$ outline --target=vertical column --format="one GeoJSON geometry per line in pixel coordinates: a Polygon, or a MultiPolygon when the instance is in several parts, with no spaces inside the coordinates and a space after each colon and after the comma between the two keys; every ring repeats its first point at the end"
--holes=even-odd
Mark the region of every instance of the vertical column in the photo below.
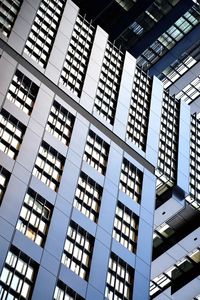
{"type": "Polygon", "coordinates": [[[161,81],[155,77],[153,77],[152,94],[151,98],[151,102],[149,118],[149,122],[147,139],[146,154],[146,159],[156,167],[157,165],[158,156],[159,142],[160,133],[161,113],[162,107],[163,89],[163,85],[161,81]]]}
{"type": "Polygon", "coordinates": [[[89,62],[87,72],[85,77],[85,81],[83,87],[80,103],[84,108],[90,112],[92,112],[94,101],[96,94],[97,87],[100,75],[101,69],[102,64],[105,50],[108,37],[108,34],[102,29],[98,26],[97,27],[96,32],[90,57],[90,61],[89,62]]]}
{"type": "Polygon", "coordinates": [[[115,118],[114,127],[114,132],[120,137],[124,140],[125,140],[126,134],[126,130],[127,124],[130,105],[133,85],[133,81],[136,65],[136,60],[130,53],[126,52],[125,57],[120,87],[115,118]]]}
{"type": "Polygon", "coordinates": [[[151,266],[152,248],[153,238],[152,240],[153,232],[153,228],[154,210],[155,204],[156,182],[156,177],[152,174],[146,170],[144,170],[142,192],[140,210],[139,229],[138,233],[137,250],[136,255],[135,274],[134,285],[133,300],[140,300],[142,294],[142,299],[146,300],[149,299],[149,287],[151,266]]]}
{"type": "Polygon", "coordinates": [[[181,189],[184,193],[184,197],[188,194],[189,190],[189,178],[190,170],[189,172],[190,166],[190,106],[186,104],[182,99],[180,102],[180,112],[179,127],[179,131],[178,152],[178,157],[177,178],[177,187],[181,189]]]}

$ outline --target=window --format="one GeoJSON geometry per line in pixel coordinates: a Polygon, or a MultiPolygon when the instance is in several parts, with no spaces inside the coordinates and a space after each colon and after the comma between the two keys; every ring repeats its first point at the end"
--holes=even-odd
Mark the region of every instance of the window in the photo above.
{"type": "Polygon", "coordinates": [[[56,300],[85,300],[73,290],[67,286],[61,281],[59,280],[55,290],[54,297],[53,299],[56,300]]]}
{"type": "Polygon", "coordinates": [[[0,150],[7,154],[7,155],[13,159],[16,159],[20,146],[22,142],[23,136],[25,132],[25,126],[5,110],[3,108],[0,114],[0,150]]]}
{"type": "Polygon", "coordinates": [[[114,238],[130,251],[135,253],[136,252],[136,248],[138,231],[138,217],[129,209],[120,202],[118,201],[114,223],[113,234],[113,238],[114,238]]]}
{"type": "Polygon", "coordinates": [[[73,205],[80,211],[85,215],[91,219],[92,221],[97,222],[98,218],[101,201],[102,193],[102,187],[99,185],[92,179],[87,175],[85,173],[81,172],[78,182],[78,185],[76,190],[75,197],[73,205]]]}
{"type": "Polygon", "coordinates": [[[18,14],[23,1],[21,0],[1,0],[0,7],[0,31],[4,36],[9,37],[10,34],[13,27],[18,14]]]}
{"type": "Polygon", "coordinates": [[[179,101],[176,100],[174,96],[170,96],[168,92],[164,92],[163,97],[163,101],[161,117],[160,137],[158,159],[158,167],[156,171],[157,179],[158,177],[157,184],[157,193],[158,195],[165,190],[163,190],[164,186],[168,187],[173,186],[176,180],[177,164],[178,139],[179,125],[179,112],[180,108],[179,105],[179,101]]]}
{"type": "Polygon", "coordinates": [[[38,156],[36,160],[35,166],[33,170],[33,175],[35,176],[53,190],[56,191],[58,190],[64,165],[65,159],[61,154],[60,154],[53,148],[43,141],[41,147],[40,145],[38,156]]]}
{"type": "Polygon", "coordinates": [[[138,169],[126,159],[124,158],[123,160],[121,173],[120,178],[120,182],[119,186],[120,190],[127,194],[130,197],[135,201],[139,203],[140,203],[141,198],[141,194],[142,186],[143,176],[142,172],[138,169]]]}
{"type": "Polygon", "coordinates": [[[149,68],[154,64],[172,48],[198,24],[199,24],[199,16],[200,14],[198,5],[193,5],[191,9],[190,9],[182,16],[165,32],[147,49],[144,51],[138,59],[138,64],[145,70],[149,68]]]}
{"type": "Polygon", "coordinates": [[[3,198],[5,192],[7,187],[10,176],[10,173],[5,169],[1,166],[0,167],[0,205],[1,205],[3,198]]]}
{"type": "Polygon", "coordinates": [[[105,175],[108,157],[109,151],[109,145],[104,141],[96,134],[91,130],[90,129],[87,139],[84,156],[83,159],[99,172],[104,175],[105,175]]]}
{"type": "Polygon", "coordinates": [[[129,113],[127,129],[127,137],[130,141],[135,143],[141,150],[145,151],[146,147],[147,134],[148,130],[148,125],[150,106],[151,94],[152,84],[152,80],[147,74],[137,67],[135,72],[133,88],[132,92],[131,103],[129,113]]]}
{"type": "Polygon", "coordinates": [[[91,51],[94,34],[94,28],[91,21],[89,24],[85,18],[78,14],[76,21],[68,49],[67,53],[62,72],[61,73],[60,82],[64,85],[70,90],[80,97],[83,85],[88,64],[91,51]]]}
{"type": "Polygon", "coordinates": [[[98,85],[96,97],[95,99],[94,110],[107,121],[112,125],[114,124],[115,113],[116,111],[117,101],[120,83],[123,65],[124,58],[124,54],[112,43],[108,42],[106,48],[105,52],[101,71],[100,78],[98,85]]]}
{"type": "Polygon", "coordinates": [[[43,198],[38,194],[33,191],[34,190],[29,189],[24,199],[23,205],[21,209],[19,218],[16,227],[17,229],[37,244],[43,247],[47,236],[49,224],[51,219],[52,211],[52,205],[43,198]]]}
{"type": "Polygon", "coordinates": [[[46,0],[42,0],[41,2],[34,21],[27,41],[25,47],[24,52],[37,62],[44,68],[46,67],[50,54],[55,38],[63,11],[64,7],[66,1],[62,0],[51,0],[53,1],[46,0]]]}
{"type": "Polygon", "coordinates": [[[90,268],[90,263],[91,261],[94,242],[94,238],[82,228],[72,221],[71,220],[68,230],[61,262],[67,267],[69,268],[78,275],[85,280],[88,280],[90,268]]]}
{"type": "Polygon", "coordinates": [[[75,119],[75,117],[57,102],[55,100],[52,106],[46,127],[46,130],[49,132],[63,143],[68,146],[69,145],[72,132],[75,119]]]}
{"type": "Polygon", "coordinates": [[[120,258],[113,253],[111,253],[111,256],[109,260],[109,264],[107,276],[107,280],[105,294],[106,298],[110,300],[120,299],[125,300],[131,300],[132,298],[133,282],[134,271],[132,267],[131,267],[120,258]]]}
{"type": "Polygon", "coordinates": [[[4,267],[1,274],[0,281],[0,299],[31,299],[31,297],[38,268],[37,264],[30,258],[18,249],[12,246],[7,255],[4,267]]]}
{"type": "Polygon", "coordinates": [[[9,89],[6,98],[16,105],[18,107],[23,110],[26,114],[30,115],[32,111],[38,92],[39,87],[21,72],[17,70],[9,87],[9,89]]]}

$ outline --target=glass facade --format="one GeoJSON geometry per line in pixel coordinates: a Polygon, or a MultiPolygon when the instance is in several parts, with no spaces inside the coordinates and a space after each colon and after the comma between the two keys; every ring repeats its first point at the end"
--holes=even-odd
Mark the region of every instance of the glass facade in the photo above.
{"type": "Polygon", "coordinates": [[[51,51],[55,38],[58,28],[62,15],[64,9],[65,1],[61,0],[51,0],[53,1],[46,0],[42,0],[41,2],[34,21],[27,41],[25,47],[24,52],[40,65],[41,67],[45,68],[47,64],[51,51]]]}
{"type": "Polygon", "coordinates": [[[57,192],[59,185],[61,178],[62,172],[64,165],[64,161],[65,161],[64,157],[53,148],[45,142],[42,142],[42,145],[40,146],[38,155],[35,164],[33,171],[33,175],[35,176],[53,190],[57,192]]]}
{"type": "Polygon", "coordinates": [[[24,0],[2,0],[0,4],[0,31],[5,37],[9,37],[10,34],[13,27],[18,14],[23,1],[24,0]]]}
{"type": "Polygon", "coordinates": [[[11,248],[7,255],[4,267],[1,273],[0,282],[0,299],[30,299],[32,294],[35,279],[37,272],[38,267],[36,263],[30,258],[18,249],[15,247],[11,246],[11,248]]]}
{"type": "Polygon", "coordinates": [[[131,103],[129,113],[127,131],[127,139],[128,139],[135,144],[142,150],[145,151],[146,147],[147,136],[148,128],[148,124],[150,108],[152,81],[150,77],[144,72],[139,68],[137,67],[135,72],[133,88],[132,92],[131,103]]]}
{"type": "Polygon", "coordinates": [[[16,159],[20,146],[22,142],[25,131],[25,126],[19,121],[9,113],[6,110],[2,109],[0,115],[0,150],[7,154],[10,158],[15,159],[16,159]]]}
{"type": "Polygon", "coordinates": [[[3,197],[7,187],[10,176],[10,174],[6,169],[1,166],[0,167],[0,206],[3,200],[3,197]]]}
{"type": "Polygon", "coordinates": [[[174,185],[176,181],[177,167],[178,140],[179,124],[179,109],[180,111],[179,102],[174,97],[170,96],[168,92],[164,92],[163,97],[162,113],[161,118],[160,139],[159,148],[158,167],[156,171],[157,181],[157,195],[161,194],[166,188],[174,185]]]}
{"type": "Polygon", "coordinates": [[[117,101],[119,89],[124,58],[124,54],[115,45],[108,42],[106,46],[105,54],[104,55],[102,67],[99,81],[95,100],[94,109],[97,113],[112,125],[114,124],[115,113],[116,111],[117,101]]]}
{"type": "Polygon", "coordinates": [[[84,154],[83,159],[95,169],[102,174],[105,175],[108,157],[109,151],[109,146],[107,143],[91,130],[90,130],[88,135],[84,154]]]}
{"type": "Polygon", "coordinates": [[[16,228],[25,235],[36,243],[37,245],[42,246],[44,245],[48,231],[48,228],[50,223],[52,212],[52,205],[43,198],[38,194],[33,191],[34,190],[29,189],[25,196],[24,200],[17,223],[16,228]]]}
{"type": "Polygon", "coordinates": [[[83,85],[90,56],[93,41],[94,37],[94,28],[91,21],[90,24],[85,18],[78,14],[74,27],[72,35],[63,67],[60,78],[60,83],[67,87],[67,88],[80,97],[82,90],[83,85]]]}
{"type": "Polygon", "coordinates": [[[74,124],[75,118],[74,116],[63,107],[56,101],[54,101],[53,105],[52,105],[48,120],[46,127],[46,130],[59,140],[64,144],[68,146],[69,146],[71,136],[74,124]]]}
{"type": "Polygon", "coordinates": [[[141,67],[145,69],[149,68],[154,64],[171,49],[199,23],[199,19],[200,13],[197,5],[195,5],[182,16],[165,32],[148,48],[144,51],[138,59],[138,63],[141,67]]]}
{"type": "Polygon", "coordinates": [[[73,222],[71,222],[68,228],[67,237],[65,243],[64,250],[61,261],[64,265],[70,269],[78,275],[85,280],[88,280],[90,270],[90,266],[92,255],[93,246],[94,242],[94,238],[82,228],[77,224],[73,222]]]}
{"type": "Polygon", "coordinates": [[[15,74],[11,83],[9,87],[8,94],[7,92],[6,98],[13,103],[27,114],[30,115],[32,111],[36,98],[38,93],[39,87],[20,71],[16,70],[15,74]]]}
{"type": "Polygon", "coordinates": [[[102,187],[86,174],[82,171],[79,177],[78,182],[78,183],[75,195],[75,197],[73,205],[86,216],[92,220],[92,221],[97,222],[98,219],[101,202],[102,192],[103,191],[102,187]]]}
{"type": "Polygon", "coordinates": [[[107,276],[107,280],[105,294],[106,298],[110,300],[119,299],[127,300],[131,300],[132,299],[133,279],[134,272],[132,268],[126,263],[121,259],[113,253],[111,253],[111,256],[109,260],[109,266],[107,276]]]}
{"type": "Polygon", "coordinates": [[[139,203],[140,203],[141,197],[142,186],[143,176],[142,172],[138,169],[131,163],[126,159],[124,158],[123,160],[121,172],[120,179],[119,189],[135,201],[139,203]]]}

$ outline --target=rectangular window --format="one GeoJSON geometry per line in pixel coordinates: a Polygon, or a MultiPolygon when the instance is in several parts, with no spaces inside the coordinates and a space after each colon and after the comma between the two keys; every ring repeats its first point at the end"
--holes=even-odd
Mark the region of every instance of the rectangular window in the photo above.
{"type": "Polygon", "coordinates": [[[90,130],[88,135],[86,144],[85,151],[83,159],[94,168],[99,172],[104,175],[105,175],[109,151],[109,145],[96,134],[91,130],[90,130]]]}
{"type": "Polygon", "coordinates": [[[18,69],[15,73],[15,74],[9,87],[8,94],[7,92],[6,98],[13,103],[27,114],[30,115],[32,111],[36,98],[38,93],[39,87],[21,72],[18,69]]]}
{"type": "Polygon", "coordinates": [[[46,67],[51,51],[55,38],[58,28],[62,15],[66,1],[62,0],[51,0],[53,1],[46,0],[42,0],[39,7],[28,38],[25,47],[24,52],[37,62],[44,68],[46,67]]]}
{"type": "Polygon", "coordinates": [[[151,94],[152,84],[152,80],[147,74],[137,67],[134,78],[134,82],[132,92],[131,103],[129,113],[127,128],[127,138],[132,142],[138,146],[141,150],[145,151],[146,147],[147,136],[148,130],[148,125],[150,106],[151,94]]]}
{"type": "Polygon", "coordinates": [[[21,209],[20,214],[16,227],[17,229],[37,244],[43,247],[46,239],[51,218],[53,206],[49,203],[37,193],[30,189],[29,189],[26,195],[21,209]]]}
{"type": "Polygon", "coordinates": [[[114,121],[117,103],[119,88],[120,84],[123,65],[124,58],[124,54],[112,43],[108,42],[106,46],[106,49],[104,57],[99,81],[95,100],[94,109],[96,112],[112,125],[114,124],[114,121]]]}
{"type": "Polygon", "coordinates": [[[23,1],[24,0],[1,0],[0,7],[0,31],[4,36],[9,37],[13,27],[18,14],[23,1]]]}
{"type": "Polygon", "coordinates": [[[65,158],[53,148],[43,141],[41,147],[40,145],[39,151],[33,171],[33,175],[35,176],[53,190],[57,192],[61,178],[65,160],[65,158]]]}
{"type": "Polygon", "coordinates": [[[19,121],[5,110],[3,108],[0,114],[0,150],[7,154],[7,155],[13,159],[16,159],[25,131],[25,126],[19,121]]]}
{"type": "Polygon", "coordinates": [[[158,163],[158,167],[156,171],[157,179],[158,177],[157,184],[157,193],[158,195],[165,190],[174,185],[176,181],[177,163],[178,140],[179,124],[179,112],[180,108],[179,101],[175,99],[175,96],[170,96],[168,92],[164,92],[163,97],[162,111],[161,116],[160,139],[159,144],[158,163]]]}
{"type": "Polygon", "coordinates": [[[125,262],[123,260],[113,253],[111,253],[111,256],[109,260],[109,266],[107,276],[105,295],[109,300],[121,299],[126,300],[131,300],[132,298],[133,282],[134,273],[134,269],[125,262]]]}
{"type": "Polygon", "coordinates": [[[130,251],[134,253],[136,253],[136,249],[138,232],[138,216],[137,216],[129,209],[120,202],[118,200],[118,205],[117,205],[113,231],[113,238],[114,238],[130,251]]]}
{"type": "Polygon", "coordinates": [[[74,27],[72,35],[65,60],[63,68],[61,73],[60,82],[64,85],[70,90],[80,97],[84,81],[87,68],[92,47],[93,40],[94,36],[94,28],[91,21],[89,24],[85,18],[78,14],[74,27]]]}
{"type": "Polygon", "coordinates": [[[59,279],[57,286],[56,286],[53,300],[85,300],[82,297],[73,290],[67,286],[61,281],[59,279]]]}
{"type": "Polygon", "coordinates": [[[33,289],[38,269],[37,264],[30,258],[18,249],[15,247],[11,246],[11,248],[7,255],[4,267],[1,274],[0,281],[0,299],[31,299],[33,289]]]}
{"type": "Polygon", "coordinates": [[[72,132],[75,119],[75,117],[63,107],[56,101],[55,100],[51,109],[46,127],[46,130],[49,132],[63,143],[68,146],[69,145],[72,132]]]}
{"type": "Polygon", "coordinates": [[[5,192],[7,187],[10,176],[10,174],[6,169],[1,166],[0,167],[0,205],[1,205],[3,198],[5,192]]]}
{"type": "Polygon", "coordinates": [[[77,274],[78,275],[85,280],[88,280],[90,268],[90,263],[91,261],[94,242],[94,238],[81,227],[77,224],[72,221],[71,220],[68,230],[61,262],[67,267],[77,274]]]}
{"type": "Polygon", "coordinates": [[[78,185],[76,190],[75,197],[73,205],[80,211],[85,215],[91,219],[92,221],[97,222],[100,208],[102,193],[103,188],[99,185],[92,179],[87,175],[85,173],[81,172],[78,182],[78,185]]]}
{"type": "Polygon", "coordinates": [[[120,178],[120,184],[119,186],[120,190],[127,194],[127,195],[135,201],[139,203],[140,203],[141,197],[142,186],[143,176],[142,172],[138,169],[131,163],[126,159],[124,158],[123,160],[120,178]]]}

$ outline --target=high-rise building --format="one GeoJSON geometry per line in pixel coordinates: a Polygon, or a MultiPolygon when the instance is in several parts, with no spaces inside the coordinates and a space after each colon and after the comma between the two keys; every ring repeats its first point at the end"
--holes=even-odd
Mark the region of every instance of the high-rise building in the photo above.
{"type": "MultiPolygon", "coordinates": [[[[77,5],[70,0],[1,0],[0,5],[0,203],[0,299],[48,299],[124,300],[171,299],[180,300],[197,299],[200,292],[199,277],[200,273],[199,226],[199,208],[200,190],[199,186],[200,124],[198,114],[190,116],[190,107],[182,97],[176,97],[164,87],[162,81],[143,70],[124,44],[120,47],[122,35],[114,43],[112,30],[102,28],[109,20],[109,9],[94,21],[84,15],[77,5]],[[151,273],[152,252],[153,260],[151,273]]],[[[184,14],[189,11],[196,21],[198,14],[194,1],[167,1],[165,8],[162,1],[146,1],[140,6],[138,1],[112,1],[119,11],[125,11],[121,16],[124,21],[134,13],[135,19],[140,14],[151,19],[157,8],[162,7],[159,23],[155,20],[150,28],[146,28],[139,39],[132,39],[142,54],[140,43],[157,30],[153,42],[184,14]],[[169,22],[161,29],[160,25],[168,15],[169,22]]],[[[98,4],[93,11],[98,12],[98,4]]]]}

